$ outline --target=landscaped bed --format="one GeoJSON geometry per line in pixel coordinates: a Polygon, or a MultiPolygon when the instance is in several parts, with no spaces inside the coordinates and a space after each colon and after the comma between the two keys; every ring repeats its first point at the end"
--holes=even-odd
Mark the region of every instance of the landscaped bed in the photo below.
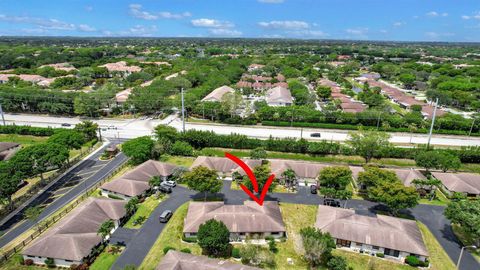
{"type": "Polygon", "coordinates": [[[101,270],[110,269],[110,268],[118,258],[123,250],[123,248],[115,246],[107,246],[101,254],[97,257],[93,263],[89,268],[89,270],[101,270]]]}
{"type": "Polygon", "coordinates": [[[168,197],[162,194],[160,198],[156,199],[156,194],[146,198],[144,202],[138,204],[138,208],[135,213],[127,222],[124,226],[125,228],[129,228],[133,229],[140,228],[145,220],[146,220],[160,203],[161,202],[167,198],[168,197]],[[143,222],[139,222],[142,220],[143,218],[143,222]]]}

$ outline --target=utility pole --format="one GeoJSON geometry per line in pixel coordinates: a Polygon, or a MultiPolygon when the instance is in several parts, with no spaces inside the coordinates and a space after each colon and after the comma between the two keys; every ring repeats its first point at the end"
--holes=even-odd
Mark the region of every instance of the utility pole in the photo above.
{"type": "Polygon", "coordinates": [[[3,109],[0,103],[0,111],[3,123],[4,126],[6,126],[6,122],[5,121],[3,109]]]}
{"type": "MultiPolygon", "coordinates": [[[[471,136],[471,134],[473,130],[476,119],[474,117],[473,120],[468,136],[471,136]]],[[[2,113],[2,118],[3,116],[3,111],[2,113]]],[[[1,106],[0,104],[0,108],[1,110],[1,106]]]]}
{"type": "Polygon", "coordinates": [[[427,150],[429,149],[432,135],[434,124],[436,116],[436,114],[438,103],[438,97],[436,100],[434,109],[433,114],[431,125],[429,132],[429,135],[427,145],[427,150]]]}
{"type": "Polygon", "coordinates": [[[185,89],[181,88],[181,103],[182,107],[181,111],[182,115],[182,129],[185,134],[185,116],[184,99],[184,90],[185,89]]]}
{"type": "Polygon", "coordinates": [[[102,137],[101,128],[100,127],[98,128],[99,134],[99,140],[102,141],[102,137]]]}

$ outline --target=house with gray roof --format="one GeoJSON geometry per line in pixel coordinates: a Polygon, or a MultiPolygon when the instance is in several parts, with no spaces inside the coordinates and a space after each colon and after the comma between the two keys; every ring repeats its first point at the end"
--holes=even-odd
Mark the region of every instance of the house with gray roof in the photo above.
{"type": "Polygon", "coordinates": [[[259,270],[259,268],[244,265],[230,262],[229,261],[209,258],[205,256],[198,256],[187,253],[180,252],[173,250],[169,250],[168,252],[159,264],[157,265],[156,270],[196,270],[200,269],[205,270],[259,270]]]}
{"type": "Polygon", "coordinates": [[[358,214],[353,210],[320,205],[318,209],[315,226],[323,232],[328,232],[334,239],[338,248],[374,255],[378,253],[383,253],[386,258],[394,258],[402,261],[409,255],[415,256],[424,261],[428,257],[428,253],[418,226],[414,220],[403,219],[384,215],[369,216],[358,214]]]}
{"type": "Polygon", "coordinates": [[[266,101],[269,106],[291,106],[293,103],[293,99],[290,90],[286,88],[281,86],[277,86],[268,90],[266,94],[266,101]]]}
{"type": "Polygon", "coordinates": [[[100,187],[103,196],[113,196],[128,200],[133,197],[143,195],[150,188],[149,182],[153,176],[158,176],[165,180],[173,174],[174,170],[177,166],[170,164],[153,160],[148,160],[125,174],[111,181],[104,184],[100,187]]]}
{"type": "Polygon", "coordinates": [[[454,192],[459,192],[471,197],[480,197],[480,174],[470,173],[450,173],[436,172],[432,172],[432,176],[441,181],[442,185],[442,190],[449,195],[453,195],[454,192]]]}
{"type": "Polygon", "coordinates": [[[222,101],[223,96],[228,93],[234,93],[235,91],[234,89],[228,86],[224,85],[214,90],[206,96],[200,101],[205,102],[218,102],[222,101]]]}
{"type": "Polygon", "coordinates": [[[101,244],[105,240],[97,233],[100,226],[106,221],[113,219],[115,226],[111,233],[119,227],[120,221],[126,214],[125,205],[125,201],[102,198],[89,198],[71,212],[57,224],[40,237],[35,240],[21,252],[25,260],[30,259],[36,264],[44,265],[47,258],[53,259],[56,266],[68,267],[73,264],[80,265],[86,260],[89,260],[93,249],[101,244]]]}
{"type": "Polygon", "coordinates": [[[253,201],[245,201],[243,205],[225,205],[224,202],[191,202],[184,223],[183,233],[185,237],[196,237],[199,229],[200,225],[211,219],[221,221],[226,225],[230,232],[230,240],[233,242],[241,242],[247,238],[256,239],[264,239],[267,235],[276,238],[286,237],[286,231],[281,212],[277,201],[265,201],[262,206],[253,201]]]}
{"type": "Polygon", "coordinates": [[[0,142],[0,161],[10,159],[21,147],[21,145],[17,143],[11,142],[0,142]]]}

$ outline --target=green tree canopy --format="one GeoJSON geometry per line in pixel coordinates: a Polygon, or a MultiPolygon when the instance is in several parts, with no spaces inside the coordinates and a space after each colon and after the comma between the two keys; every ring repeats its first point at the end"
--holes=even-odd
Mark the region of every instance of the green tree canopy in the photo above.
{"type": "Polygon", "coordinates": [[[478,247],[480,246],[480,200],[458,200],[450,203],[445,210],[445,216],[453,222],[451,223],[459,224],[463,230],[472,236],[475,245],[478,247]]]}
{"type": "Polygon", "coordinates": [[[211,219],[200,225],[197,235],[198,243],[200,247],[201,247],[205,254],[217,257],[226,256],[229,250],[230,246],[230,233],[226,225],[222,221],[218,221],[214,219],[211,219]]]}
{"type": "Polygon", "coordinates": [[[331,251],[336,247],[335,243],[333,239],[329,233],[324,233],[318,229],[311,227],[307,227],[300,230],[300,235],[302,239],[302,243],[304,251],[304,256],[305,260],[309,263],[312,268],[317,266],[326,264],[331,256],[331,251]]]}
{"type": "Polygon", "coordinates": [[[215,193],[220,191],[222,186],[222,181],[218,177],[217,172],[203,166],[199,166],[194,168],[190,171],[185,173],[183,177],[184,180],[187,184],[190,189],[200,192],[203,192],[205,196],[205,201],[206,199],[207,193],[215,193]]]}
{"type": "Polygon", "coordinates": [[[368,188],[368,197],[373,200],[384,204],[390,209],[393,214],[397,215],[399,210],[408,208],[412,208],[418,204],[419,196],[415,188],[413,187],[405,187],[402,183],[398,182],[382,182],[377,185],[373,187],[368,188]]]}
{"type": "Polygon", "coordinates": [[[391,145],[389,141],[390,135],[386,133],[382,132],[361,130],[359,131],[350,133],[350,137],[347,142],[354,150],[357,154],[363,157],[367,164],[372,158],[376,157],[379,158],[383,156],[385,152],[391,145]]]}
{"type": "Polygon", "coordinates": [[[133,164],[139,164],[145,162],[153,157],[153,152],[154,142],[148,135],[143,137],[135,138],[123,143],[122,150],[125,155],[130,158],[133,164]]]}

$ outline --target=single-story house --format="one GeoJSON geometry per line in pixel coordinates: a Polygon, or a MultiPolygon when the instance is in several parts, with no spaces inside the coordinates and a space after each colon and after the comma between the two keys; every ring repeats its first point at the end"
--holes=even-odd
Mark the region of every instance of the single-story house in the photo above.
{"type": "MultiPolygon", "coordinates": [[[[415,187],[415,185],[411,182],[416,179],[421,179],[423,180],[427,178],[418,170],[412,168],[408,169],[402,169],[390,168],[388,169],[384,169],[386,170],[394,172],[398,178],[405,186],[410,187],[415,187]]],[[[352,171],[352,176],[356,182],[358,179],[359,173],[364,171],[364,167],[354,166],[350,166],[350,170],[352,171]]],[[[359,189],[363,190],[367,187],[359,185],[359,189]]]]}
{"type": "Polygon", "coordinates": [[[69,63],[55,63],[53,64],[49,64],[40,66],[40,68],[49,67],[51,67],[55,69],[56,70],[60,70],[68,72],[72,71],[76,71],[77,70],[74,66],[69,63]]]}
{"type": "Polygon", "coordinates": [[[269,106],[291,106],[293,103],[293,99],[290,90],[284,87],[278,86],[268,90],[266,94],[266,101],[269,106]]]}
{"type": "Polygon", "coordinates": [[[118,61],[120,62],[113,63],[109,63],[99,66],[106,68],[110,73],[117,72],[124,73],[124,75],[129,75],[135,72],[140,72],[142,69],[140,67],[136,66],[128,66],[126,62],[124,61],[118,61]]]}
{"type": "Polygon", "coordinates": [[[150,160],[145,162],[123,175],[111,181],[104,184],[100,187],[103,196],[113,196],[128,200],[133,197],[140,196],[150,189],[149,181],[155,176],[160,176],[162,180],[166,180],[173,174],[174,170],[177,166],[170,164],[153,160],[150,160]]]}
{"type": "MultiPolygon", "coordinates": [[[[281,179],[283,173],[289,169],[294,171],[298,181],[315,181],[322,169],[330,165],[324,164],[304,161],[273,159],[268,159],[269,164],[271,171],[275,175],[277,179],[281,179]]],[[[242,175],[246,175],[242,168],[228,158],[220,157],[215,157],[199,156],[189,168],[194,168],[199,166],[203,166],[217,171],[220,178],[231,180],[232,173],[237,172],[242,175]]],[[[253,171],[253,168],[262,164],[262,160],[242,159],[253,171]]]]}
{"type": "Polygon", "coordinates": [[[443,184],[442,190],[451,196],[454,192],[459,192],[471,197],[480,197],[480,175],[472,173],[450,173],[436,172],[432,172],[432,176],[439,180],[443,184]]]}
{"type": "Polygon", "coordinates": [[[236,91],[232,88],[224,85],[214,90],[201,100],[203,102],[207,101],[214,102],[218,102],[222,101],[223,96],[228,93],[233,93],[236,91]]]}
{"type": "Polygon", "coordinates": [[[7,160],[11,158],[21,147],[21,145],[17,143],[9,142],[0,142],[0,161],[7,160]]]}
{"type": "Polygon", "coordinates": [[[251,72],[257,70],[262,69],[266,66],[265,65],[257,64],[252,64],[248,67],[248,71],[251,72]]]}
{"type": "Polygon", "coordinates": [[[184,223],[183,233],[185,237],[196,237],[199,229],[200,225],[211,219],[221,221],[226,225],[230,232],[230,241],[235,242],[240,242],[248,237],[255,239],[264,239],[267,235],[276,238],[286,237],[286,231],[281,212],[277,201],[268,201],[264,202],[262,207],[253,201],[245,201],[243,205],[225,205],[224,202],[191,202],[184,223]]]}
{"type": "Polygon", "coordinates": [[[369,216],[357,214],[354,210],[326,206],[320,205],[318,209],[315,226],[323,232],[328,232],[335,240],[337,247],[353,251],[371,254],[383,253],[386,258],[394,258],[399,260],[403,260],[410,255],[415,256],[424,261],[428,256],[428,252],[423,241],[422,235],[415,221],[411,220],[381,215],[369,216]]]}
{"type": "Polygon", "coordinates": [[[154,269],[159,270],[196,270],[200,269],[205,270],[259,270],[259,268],[252,267],[223,260],[209,258],[205,256],[198,256],[187,253],[177,251],[173,250],[169,250],[158,266],[154,269]]]}
{"type": "Polygon", "coordinates": [[[97,233],[99,228],[106,221],[113,219],[115,226],[111,233],[119,227],[120,221],[126,214],[125,207],[125,201],[102,198],[89,198],[70,213],[57,224],[25,248],[22,252],[24,260],[31,259],[36,264],[42,265],[47,258],[53,259],[56,266],[68,267],[73,264],[80,265],[86,260],[89,260],[93,249],[101,244],[103,240],[101,236],[97,233]]]}

